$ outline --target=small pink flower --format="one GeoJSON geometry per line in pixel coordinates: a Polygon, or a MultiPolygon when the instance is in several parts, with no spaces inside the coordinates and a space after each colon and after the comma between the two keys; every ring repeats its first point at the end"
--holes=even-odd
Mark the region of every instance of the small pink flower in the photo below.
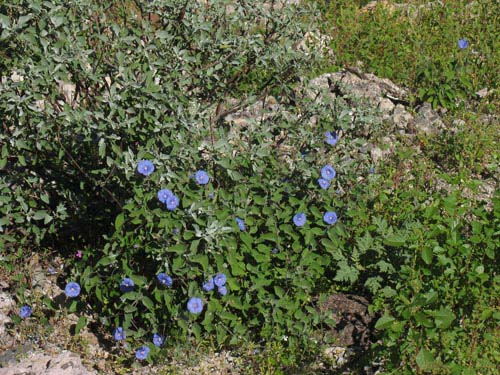
{"type": "Polygon", "coordinates": [[[75,255],[77,258],[81,259],[83,254],[82,255],[82,251],[80,250],[78,250],[75,255]]]}

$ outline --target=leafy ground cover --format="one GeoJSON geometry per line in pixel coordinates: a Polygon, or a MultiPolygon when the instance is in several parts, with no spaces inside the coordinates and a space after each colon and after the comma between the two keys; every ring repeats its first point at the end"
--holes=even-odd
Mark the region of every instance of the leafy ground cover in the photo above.
{"type": "MultiPolygon", "coordinates": [[[[500,232],[498,84],[498,7],[494,1],[444,3],[430,8],[393,8],[390,1],[369,11],[356,2],[334,1],[318,4],[322,16],[304,6],[275,9],[219,0],[202,5],[180,1],[159,1],[139,6],[86,2],[72,4],[16,1],[0,4],[2,67],[1,113],[3,118],[0,190],[2,273],[17,296],[20,314],[13,313],[15,328],[27,338],[64,315],[77,313],[70,346],[85,353],[85,338],[77,333],[91,327],[112,352],[115,372],[149,363],[183,362],[182,353],[234,349],[248,373],[300,373],[319,370],[315,363],[325,347],[333,344],[320,332],[332,322],[317,306],[332,292],[342,292],[366,296],[378,317],[376,343],[356,359],[362,364],[381,363],[384,373],[495,374],[500,364],[500,285],[499,264],[500,232]],[[349,108],[324,96],[311,98],[298,83],[305,75],[356,65],[359,60],[367,70],[412,89],[414,105],[424,101],[447,108],[445,133],[396,138],[394,155],[376,165],[358,149],[368,141],[376,143],[394,128],[368,111],[355,122],[345,121],[349,108]],[[34,289],[34,278],[23,260],[41,253],[40,263],[50,274],[55,256],[64,264],[57,282],[66,292],[54,301],[34,289]],[[308,31],[319,30],[331,36],[335,61],[315,55],[312,45],[308,56],[294,48],[308,31]],[[262,114],[261,120],[230,124],[223,119],[248,105],[266,101],[272,94],[274,110],[262,114]],[[492,93],[480,102],[474,93],[486,86],[492,93]],[[482,194],[487,183],[494,193],[482,194]],[[13,71],[24,79],[12,79],[13,71]]],[[[427,3],[409,2],[416,7],[427,3]]]]}

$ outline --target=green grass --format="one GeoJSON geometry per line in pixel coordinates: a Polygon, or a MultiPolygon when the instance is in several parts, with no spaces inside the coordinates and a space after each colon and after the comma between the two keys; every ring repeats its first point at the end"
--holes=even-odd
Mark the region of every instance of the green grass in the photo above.
{"type": "MultiPolygon", "coordinates": [[[[460,93],[470,100],[475,97],[474,92],[486,87],[497,90],[500,79],[498,65],[500,61],[500,6],[496,0],[484,0],[472,2],[464,0],[444,1],[441,7],[436,0],[433,8],[421,8],[430,2],[426,0],[400,1],[385,1],[370,11],[362,11],[362,3],[348,0],[334,0],[329,2],[319,1],[322,12],[322,32],[332,36],[332,45],[336,58],[335,62],[325,69],[337,70],[345,65],[356,65],[358,61],[362,62],[365,70],[389,79],[412,90],[415,100],[435,96],[442,95],[439,104],[446,104],[450,109],[454,109],[454,100],[460,93]],[[460,51],[456,42],[462,38],[468,39],[470,45],[466,50],[460,51]],[[456,61],[465,66],[461,74],[455,73],[456,61]],[[407,3],[409,8],[394,8],[395,3],[407,3]],[[452,97],[451,103],[447,103],[447,95],[452,97]],[[450,85],[449,89],[444,90],[444,85],[450,85]],[[456,77],[463,73],[467,77],[456,77]],[[431,90],[437,91],[434,95],[431,90]]],[[[498,91],[494,96],[498,102],[498,91]]]]}

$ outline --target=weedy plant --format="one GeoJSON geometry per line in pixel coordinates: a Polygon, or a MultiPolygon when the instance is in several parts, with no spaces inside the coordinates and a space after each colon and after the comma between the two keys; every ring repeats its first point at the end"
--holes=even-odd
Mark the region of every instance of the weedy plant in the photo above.
{"type": "MultiPolygon", "coordinates": [[[[236,344],[246,340],[287,340],[287,345],[298,347],[310,338],[309,332],[323,324],[312,298],[330,289],[329,279],[341,267],[343,278],[352,276],[348,262],[335,245],[336,236],[345,235],[342,192],[355,184],[357,172],[369,169],[366,157],[351,158],[362,143],[360,129],[373,119],[361,112],[353,121],[345,107],[298,84],[315,57],[313,48],[306,54],[296,48],[311,28],[312,9],[301,6],[276,7],[263,4],[218,0],[205,3],[170,0],[147,3],[140,8],[118,6],[113,2],[13,2],[1,5],[2,45],[10,58],[2,67],[7,73],[0,93],[4,130],[2,136],[2,247],[8,252],[24,241],[42,246],[66,247],[72,263],[65,292],[72,301],[70,311],[78,310],[80,299],[91,305],[103,326],[119,342],[145,343],[135,353],[137,360],[151,360],[161,349],[153,340],[158,334],[169,344],[193,338],[199,341],[211,334],[219,345],[236,344]],[[226,117],[251,105],[263,108],[256,119],[228,122],[226,117]],[[269,100],[275,108],[266,113],[269,100]]],[[[83,315],[76,327],[77,332],[87,323],[83,315]]]]}
{"type": "Polygon", "coordinates": [[[363,7],[367,1],[338,1],[319,1],[324,19],[321,25],[323,32],[331,36],[332,47],[335,52],[335,61],[327,69],[338,69],[346,65],[364,64],[364,69],[382,77],[388,78],[399,84],[412,90],[415,102],[429,101],[435,108],[439,106],[455,111],[462,109],[465,104],[475,100],[477,91],[486,88],[494,93],[500,80],[497,68],[500,48],[498,34],[498,3],[493,0],[472,2],[465,0],[434,2],[423,0],[401,1],[379,1],[374,7],[363,7]]]}

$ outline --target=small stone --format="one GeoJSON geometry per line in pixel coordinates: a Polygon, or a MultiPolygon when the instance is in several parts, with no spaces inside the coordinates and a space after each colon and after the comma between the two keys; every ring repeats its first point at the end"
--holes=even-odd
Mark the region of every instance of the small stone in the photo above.
{"type": "Polygon", "coordinates": [[[475,94],[479,99],[483,99],[487,97],[488,96],[493,93],[493,90],[488,90],[488,88],[483,88],[475,93],[475,94]]]}
{"type": "Polygon", "coordinates": [[[13,72],[10,78],[11,78],[12,81],[16,83],[23,82],[24,80],[24,76],[20,75],[15,71],[13,71],[13,72]]]}
{"type": "Polygon", "coordinates": [[[408,125],[413,119],[413,116],[408,112],[406,110],[404,106],[400,104],[399,104],[394,108],[393,117],[393,121],[396,126],[400,129],[405,129],[408,125]]]}
{"type": "Polygon", "coordinates": [[[384,114],[388,114],[390,113],[394,110],[395,106],[393,102],[389,99],[385,98],[382,98],[379,103],[378,107],[380,111],[384,114]]]}
{"type": "Polygon", "coordinates": [[[418,110],[418,114],[416,118],[412,121],[411,126],[417,131],[428,135],[437,133],[443,130],[445,126],[439,115],[433,110],[430,103],[424,103],[418,110]]]}

